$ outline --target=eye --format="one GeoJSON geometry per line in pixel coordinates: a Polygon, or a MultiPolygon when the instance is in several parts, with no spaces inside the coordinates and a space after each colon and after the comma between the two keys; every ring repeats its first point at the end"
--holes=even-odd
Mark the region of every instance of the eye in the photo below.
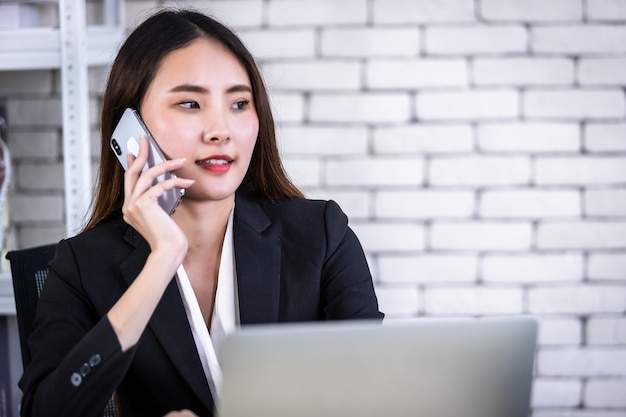
{"type": "Polygon", "coordinates": [[[241,100],[236,102],[230,107],[236,110],[242,110],[246,108],[247,108],[250,103],[250,101],[248,100],[241,100]]]}
{"type": "Polygon", "coordinates": [[[177,105],[185,109],[198,109],[200,108],[199,104],[195,101],[185,101],[180,103],[177,105]]]}

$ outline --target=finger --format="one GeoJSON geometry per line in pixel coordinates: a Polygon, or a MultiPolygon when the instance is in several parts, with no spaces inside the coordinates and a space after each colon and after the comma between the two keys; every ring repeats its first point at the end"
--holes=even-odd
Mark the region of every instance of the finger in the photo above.
{"type": "MultiPolygon", "coordinates": [[[[138,195],[145,192],[156,183],[160,183],[164,181],[155,181],[161,176],[168,172],[173,171],[181,167],[184,163],[185,159],[183,157],[182,159],[168,160],[140,173],[139,177],[133,177],[133,174],[128,174],[128,178],[125,178],[125,184],[128,188],[126,191],[130,192],[131,194],[138,195]]],[[[184,185],[187,187],[190,185],[184,185]]]]}
{"type": "Polygon", "coordinates": [[[146,137],[142,135],[139,145],[139,150],[136,157],[130,151],[127,157],[128,167],[128,172],[134,175],[138,175],[143,169],[147,161],[149,154],[149,143],[146,137]]]}

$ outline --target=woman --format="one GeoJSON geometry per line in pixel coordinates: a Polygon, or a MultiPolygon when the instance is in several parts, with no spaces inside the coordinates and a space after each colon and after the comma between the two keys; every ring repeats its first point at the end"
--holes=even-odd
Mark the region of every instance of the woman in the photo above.
{"type": "Polygon", "coordinates": [[[245,324],[366,318],[382,319],[364,254],[344,215],[334,202],[310,201],[287,179],[277,153],[272,115],[262,79],[251,55],[231,31],[205,15],[190,11],[161,11],[142,23],[127,39],[113,64],[102,106],[102,148],[97,190],[90,220],[82,234],[59,243],[39,304],[35,330],[29,342],[33,360],[19,383],[24,393],[22,416],[97,416],[115,389],[124,416],[162,416],[174,410],[189,410],[186,415],[212,416],[217,373],[214,347],[225,333],[245,324]],[[109,139],[125,108],[136,108],[169,161],[142,172],[148,153],[147,141],[143,138],[137,158],[129,157],[129,167],[125,174],[109,146],[109,139]],[[172,187],[185,188],[185,198],[171,217],[158,205],[157,197],[172,187]],[[155,179],[167,171],[173,171],[178,177],[152,185],[155,179]]]}

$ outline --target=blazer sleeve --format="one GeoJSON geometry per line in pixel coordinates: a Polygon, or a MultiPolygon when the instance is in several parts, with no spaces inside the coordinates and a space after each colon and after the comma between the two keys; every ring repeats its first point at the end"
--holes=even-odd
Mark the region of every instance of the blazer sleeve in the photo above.
{"type": "Polygon", "coordinates": [[[66,241],[60,241],[55,258],[49,265],[49,273],[38,303],[34,330],[28,343],[32,358],[19,383],[24,394],[20,411],[23,417],[38,416],[96,416],[101,413],[110,397],[130,366],[135,348],[124,353],[106,315],[101,315],[96,312],[81,284],[81,274],[70,244],[66,241]]]}
{"type": "Polygon", "coordinates": [[[347,217],[335,202],[329,201],[326,205],[324,216],[326,239],[326,253],[322,270],[322,281],[321,296],[323,312],[326,320],[357,319],[383,319],[384,315],[379,309],[370,271],[361,245],[356,235],[348,225],[347,217]]]}

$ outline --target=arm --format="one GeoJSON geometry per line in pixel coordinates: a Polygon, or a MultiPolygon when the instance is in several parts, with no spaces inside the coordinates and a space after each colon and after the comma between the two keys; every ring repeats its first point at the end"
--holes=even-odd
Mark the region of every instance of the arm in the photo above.
{"type": "Polygon", "coordinates": [[[51,263],[49,277],[39,303],[37,328],[31,339],[33,362],[26,371],[20,385],[25,393],[22,416],[59,416],[72,415],[91,416],[100,413],[111,394],[123,378],[132,360],[133,350],[177,268],[181,264],[187,249],[187,242],[183,233],[169,216],[158,206],[157,198],[165,190],[175,186],[187,188],[193,181],[179,179],[164,181],[152,186],[154,179],[165,171],[174,170],[182,164],[181,160],[168,161],[141,173],[149,150],[144,138],[138,158],[133,161],[125,176],[124,220],[142,234],[150,246],[151,251],[142,270],[132,284],[108,311],[95,312],[94,301],[83,285],[84,278],[94,282],[103,281],[103,285],[112,278],[106,271],[95,271],[77,260],[70,244],[64,241],[59,244],[55,260],[51,263]],[[89,273],[89,277],[80,276],[82,272],[89,273]]]}
{"type": "Polygon", "coordinates": [[[35,416],[96,415],[101,412],[113,391],[126,372],[134,355],[134,351],[122,352],[117,338],[107,317],[97,312],[82,284],[79,269],[70,243],[62,240],[57,247],[57,253],[50,265],[48,277],[38,304],[34,331],[29,340],[32,361],[25,371],[19,384],[24,393],[21,416],[35,416]]]}
{"type": "Polygon", "coordinates": [[[382,319],[385,315],[379,311],[370,271],[361,245],[353,231],[348,226],[347,218],[336,203],[331,201],[326,205],[325,214],[325,227],[327,242],[327,248],[322,273],[322,306],[326,319],[382,319]]]}

